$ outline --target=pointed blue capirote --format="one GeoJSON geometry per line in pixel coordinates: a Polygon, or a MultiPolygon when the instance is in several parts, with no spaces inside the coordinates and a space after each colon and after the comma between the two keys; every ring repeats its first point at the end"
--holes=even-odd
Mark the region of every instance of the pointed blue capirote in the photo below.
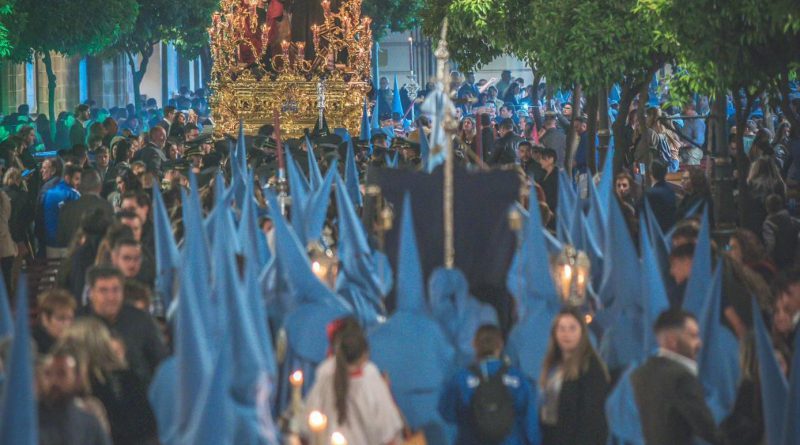
{"type": "Polygon", "coordinates": [[[177,272],[180,262],[180,254],[172,232],[171,223],[159,187],[153,187],[153,210],[156,264],[156,270],[155,291],[161,300],[162,306],[165,311],[170,307],[176,287],[177,272]]]}
{"type": "Polygon", "coordinates": [[[776,360],[772,342],[762,317],[760,309],[755,299],[752,299],[752,305],[754,324],[754,333],[759,375],[760,391],[763,409],[764,429],[767,444],[778,444],[784,429],[784,419],[789,393],[788,383],[776,360]]]}
{"type": "Polygon", "coordinates": [[[597,188],[598,194],[598,200],[601,204],[600,210],[605,222],[607,222],[609,213],[608,212],[608,206],[610,205],[613,194],[614,177],[613,168],[614,149],[609,149],[606,156],[599,184],[597,188]]]}
{"type": "Polygon", "coordinates": [[[27,282],[26,277],[23,273],[18,281],[16,314],[15,318],[16,326],[7,365],[3,392],[0,398],[0,443],[12,445],[33,445],[38,444],[38,428],[37,407],[34,395],[34,372],[32,368],[32,352],[30,347],[31,339],[29,327],[29,312],[27,282]]]}
{"type": "Polygon", "coordinates": [[[239,128],[239,133],[235,149],[231,156],[231,185],[237,206],[241,210],[244,199],[245,187],[247,176],[247,161],[246,142],[244,130],[244,121],[240,119],[239,128]]]}
{"type": "Polygon", "coordinates": [[[371,130],[380,129],[380,112],[379,108],[380,98],[376,96],[375,104],[372,110],[371,120],[370,124],[371,130]]]}
{"type": "Polygon", "coordinates": [[[637,252],[618,202],[614,198],[609,203],[609,218],[606,236],[606,246],[603,256],[604,260],[603,281],[599,292],[602,303],[607,308],[617,305],[616,309],[620,310],[633,303],[638,302],[637,296],[640,295],[640,283],[639,274],[640,266],[637,252]]]}
{"type": "Polygon", "coordinates": [[[180,281],[180,294],[177,306],[175,337],[175,351],[177,374],[177,430],[183,434],[195,413],[195,407],[198,402],[198,395],[197,391],[212,372],[210,352],[214,349],[209,341],[216,319],[208,299],[207,282],[199,277],[208,277],[209,269],[199,269],[202,263],[196,258],[198,251],[198,234],[193,233],[191,229],[200,225],[193,221],[185,221],[186,229],[184,256],[180,281]]]}
{"type": "Polygon", "coordinates": [[[353,143],[352,141],[348,141],[347,148],[345,170],[345,182],[346,188],[351,200],[352,204],[358,207],[363,207],[363,199],[360,190],[358,168],[355,159],[353,143]]]}
{"type": "Polygon", "coordinates": [[[381,298],[391,290],[391,271],[388,264],[383,264],[380,260],[380,252],[374,252],[369,246],[366,233],[340,177],[336,175],[336,204],[338,215],[339,241],[338,245],[341,268],[336,285],[337,292],[351,304],[359,321],[365,326],[370,326],[378,321],[378,316],[386,312],[381,298]]]}
{"type": "Polygon", "coordinates": [[[800,425],[798,421],[800,418],[800,329],[796,329],[794,341],[794,349],[792,357],[792,362],[790,366],[789,393],[783,423],[784,428],[781,445],[796,445],[800,444],[800,425]]]}
{"type": "Polygon", "coordinates": [[[559,241],[569,243],[567,234],[572,226],[574,218],[573,212],[575,207],[575,203],[578,199],[573,182],[565,172],[564,170],[559,170],[558,175],[558,202],[555,211],[557,224],[557,237],[559,241]]]}
{"type": "Polygon", "coordinates": [[[605,412],[609,430],[608,445],[645,445],[638,408],[636,403],[634,390],[630,380],[631,373],[637,368],[632,364],[624,373],[607,398],[605,404],[605,412]]]}
{"type": "MultiPolygon", "coordinates": [[[[595,186],[593,180],[588,180],[589,200],[589,208],[586,219],[587,221],[587,227],[594,241],[602,253],[604,249],[605,234],[604,229],[607,223],[607,209],[603,208],[608,204],[601,201],[601,197],[598,190],[595,186]]],[[[600,283],[597,283],[599,289],[600,283]]]]}
{"type": "Polygon", "coordinates": [[[303,226],[305,219],[304,212],[311,190],[309,183],[302,171],[291,154],[291,150],[285,150],[286,156],[286,162],[288,177],[289,188],[292,201],[291,210],[291,221],[294,226],[299,229],[300,234],[304,232],[303,226]]]}
{"type": "Polygon", "coordinates": [[[359,139],[362,141],[370,142],[371,138],[371,126],[368,113],[368,106],[367,99],[365,98],[363,106],[361,124],[361,129],[359,139]]]}
{"type": "Polygon", "coordinates": [[[190,190],[188,194],[182,190],[184,237],[182,256],[183,262],[182,269],[182,287],[184,281],[190,282],[186,285],[194,287],[192,291],[200,302],[200,313],[205,324],[210,328],[216,318],[210,305],[209,288],[210,283],[209,272],[211,268],[209,243],[202,223],[202,213],[194,174],[189,172],[190,190]]]}
{"type": "Polygon", "coordinates": [[[722,264],[720,263],[715,270],[703,308],[698,317],[703,345],[700,351],[698,359],[698,376],[705,390],[707,404],[718,423],[733,410],[740,373],[738,341],[733,332],[721,323],[722,315],[722,264]]]}
{"type": "Polygon", "coordinates": [[[338,177],[337,160],[334,160],[326,173],[325,178],[318,189],[312,190],[303,213],[305,219],[302,232],[298,231],[298,224],[293,224],[299,236],[302,233],[300,240],[306,245],[320,240],[322,236],[322,232],[325,222],[330,201],[331,190],[334,178],[338,177]]]}
{"type": "Polygon", "coordinates": [[[397,77],[395,74],[394,79],[393,93],[392,104],[392,113],[399,113],[402,119],[403,115],[404,117],[404,112],[400,96],[397,77]]]}
{"type": "Polygon", "coordinates": [[[646,225],[642,228],[646,230],[651,242],[654,254],[654,260],[658,262],[659,268],[665,281],[669,276],[669,254],[670,246],[652,210],[649,199],[643,198],[645,210],[646,219],[646,225]]]}
{"type": "Polygon", "coordinates": [[[712,265],[710,235],[710,230],[707,206],[703,213],[701,220],[701,225],[693,259],[691,273],[686,286],[682,307],[686,310],[695,314],[699,314],[703,307],[711,283],[712,265]]]}
{"type": "Polygon", "coordinates": [[[453,442],[447,439],[451,434],[452,427],[447,425],[440,416],[437,409],[439,393],[454,365],[454,350],[438,323],[431,318],[424,297],[424,289],[409,194],[405,194],[402,212],[398,253],[397,310],[387,322],[379,325],[370,334],[371,358],[381,371],[387,373],[392,382],[392,390],[399,406],[411,428],[424,430],[428,443],[444,444],[453,442]],[[425,342],[418,342],[414,338],[425,338],[425,342]],[[409,336],[408,332],[414,332],[415,336],[409,336]]]}
{"type": "Polygon", "coordinates": [[[507,347],[507,352],[513,363],[517,366],[531,379],[538,380],[541,369],[541,364],[546,352],[551,323],[553,318],[560,308],[560,301],[550,271],[549,256],[542,225],[539,207],[535,205],[530,208],[521,245],[516,254],[507,279],[507,285],[516,299],[521,314],[521,320],[510,332],[507,347]]]}
{"type": "Polygon", "coordinates": [[[261,270],[267,263],[271,256],[265,236],[258,226],[258,218],[254,193],[254,182],[252,177],[252,173],[249,173],[248,178],[240,221],[237,233],[242,252],[247,260],[254,262],[257,270],[261,270]]]}
{"type": "Polygon", "coordinates": [[[197,395],[196,413],[190,421],[186,431],[181,434],[178,444],[183,445],[235,445],[234,432],[232,426],[234,422],[233,409],[232,403],[228,394],[228,385],[231,373],[230,365],[224,358],[224,351],[216,351],[213,369],[204,380],[201,386],[195,388],[197,395]]]}
{"type": "Polygon", "coordinates": [[[267,430],[275,430],[269,417],[266,425],[261,424],[259,413],[269,412],[269,396],[270,386],[267,365],[253,312],[247,298],[244,294],[244,284],[239,276],[236,254],[232,240],[235,235],[233,219],[228,211],[217,226],[217,234],[214,249],[216,264],[220,265],[215,274],[215,287],[224,293],[225,302],[227,334],[222,346],[225,352],[222,356],[226,366],[230,366],[230,395],[232,406],[236,408],[233,414],[235,418],[233,431],[234,443],[243,443],[266,444],[268,439],[261,432],[267,430]]]}
{"type": "Polygon", "coordinates": [[[13,335],[13,321],[7,293],[5,283],[2,276],[0,276],[0,339],[6,336],[13,335]]]}
{"type": "Polygon", "coordinates": [[[423,282],[422,269],[419,260],[419,255],[414,226],[410,194],[406,193],[403,200],[403,211],[401,223],[400,242],[397,264],[397,299],[398,309],[410,312],[418,312],[425,310],[425,288],[423,282]]]}
{"type": "Polygon", "coordinates": [[[661,312],[669,308],[669,304],[659,262],[652,260],[656,254],[650,238],[647,233],[645,220],[640,219],[640,240],[642,260],[642,271],[641,275],[643,295],[643,342],[642,361],[658,349],[658,345],[652,327],[661,312]]]}
{"type": "Polygon", "coordinates": [[[396,169],[398,168],[399,158],[399,152],[397,152],[393,157],[388,154],[385,155],[385,160],[388,168],[396,169]]]}
{"type": "Polygon", "coordinates": [[[320,168],[318,163],[313,145],[307,135],[305,137],[305,143],[308,151],[307,152],[308,165],[310,188],[312,192],[319,189],[321,187],[323,179],[320,168]]]}

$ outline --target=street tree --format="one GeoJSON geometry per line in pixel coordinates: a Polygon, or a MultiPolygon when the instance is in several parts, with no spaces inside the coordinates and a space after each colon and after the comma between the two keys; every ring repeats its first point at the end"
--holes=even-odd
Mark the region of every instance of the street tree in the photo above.
{"type": "Polygon", "coordinates": [[[138,12],[137,3],[133,0],[74,0],[66,3],[59,0],[16,0],[14,16],[19,13],[25,17],[24,26],[19,30],[18,41],[7,57],[14,62],[23,63],[31,61],[35,56],[40,56],[45,67],[48,81],[48,112],[50,119],[51,134],[55,135],[56,116],[55,111],[55,94],[57,79],[53,69],[52,54],[57,53],[67,56],[96,54],[116,42],[121,35],[131,29],[138,12]]]}

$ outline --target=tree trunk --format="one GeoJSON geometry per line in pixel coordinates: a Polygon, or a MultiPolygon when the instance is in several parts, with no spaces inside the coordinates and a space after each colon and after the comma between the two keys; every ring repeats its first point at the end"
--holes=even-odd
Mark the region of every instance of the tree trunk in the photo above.
{"type": "Polygon", "coordinates": [[[137,116],[138,118],[141,114],[142,109],[141,96],[141,83],[146,72],[149,62],[149,60],[153,52],[152,45],[148,45],[146,50],[141,51],[141,60],[138,69],[136,67],[134,53],[130,51],[126,51],[133,78],[133,83],[134,103],[137,116]]]}
{"type": "Polygon", "coordinates": [[[565,162],[565,168],[568,176],[572,177],[572,165],[574,161],[575,153],[578,145],[579,139],[576,132],[576,118],[579,117],[582,112],[581,106],[582,88],[580,84],[578,84],[574,87],[572,101],[572,115],[567,135],[566,148],[567,150],[565,162]]]}
{"type": "Polygon", "coordinates": [[[633,79],[627,79],[621,85],[621,91],[619,107],[619,111],[616,119],[612,126],[615,144],[615,148],[613,160],[613,171],[615,175],[622,170],[625,152],[629,147],[620,146],[624,139],[624,133],[628,118],[630,107],[640,87],[633,79]]]}
{"type": "Polygon", "coordinates": [[[210,83],[213,64],[209,45],[204,45],[200,51],[200,61],[202,68],[203,75],[201,80],[201,84],[206,91],[206,96],[208,96],[208,92],[207,89],[210,83]]]}
{"type": "Polygon", "coordinates": [[[719,91],[711,105],[712,109],[708,120],[707,143],[708,150],[713,154],[713,196],[715,204],[714,208],[715,212],[714,219],[718,227],[735,225],[737,219],[736,206],[734,199],[734,192],[736,180],[733,176],[733,166],[730,158],[728,146],[726,122],[727,103],[725,91],[719,91]]]}
{"type": "Polygon", "coordinates": [[[597,171],[596,160],[596,148],[597,150],[596,138],[598,127],[597,111],[598,111],[599,94],[589,94],[587,97],[586,113],[588,118],[587,129],[587,144],[586,151],[587,165],[592,176],[597,171]]]}
{"type": "MultiPolygon", "coordinates": [[[[610,123],[608,105],[608,87],[604,87],[600,89],[597,97],[598,105],[598,127],[597,131],[600,147],[600,160],[601,164],[594,167],[599,171],[605,164],[610,143],[610,138],[611,134],[610,129],[610,123]]],[[[594,162],[595,158],[592,158],[592,162],[594,162]]]]}
{"type": "Polygon", "coordinates": [[[55,95],[57,83],[57,78],[53,70],[51,57],[49,52],[46,51],[42,53],[42,59],[46,69],[48,84],[48,110],[50,125],[51,140],[55,141],[56,137],[56,125],[55,102],[55,95]]]}
{"type": "Polygon", "coordinates": [[[748,192],[747,178],[750,165],[749,159],[744,150],[744,128],[753,106],[754,100],[758,95],[746,94],[746,103],[742,104],[738,97],[739,89],[733,91],[734,102],[736,113],[736,137],[737,147],[736,164],[738,172],[738,186],[740,201],[738,208],[739,212],[739,224],[744,226],[745,218],[748,209],[742,204],[742,200],[748,192]]]}

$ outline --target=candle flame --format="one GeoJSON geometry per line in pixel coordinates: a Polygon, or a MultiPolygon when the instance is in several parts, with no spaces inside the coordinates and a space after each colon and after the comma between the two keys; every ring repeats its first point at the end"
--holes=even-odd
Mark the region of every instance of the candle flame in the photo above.
{"type": "Polygon", "coordinates": [[[290,378],[290,382],[292,385],[296,385],[298,386],[302,384],[304,379],[303,372],[300,370],[296,370],[291,374],[290,378]]]}
{"type": "Polygon", "coordinates": [[[331,445],[347,445],[347,441],[343,435],[339,432],[334,432],[331,437],[331,445]]]}
{"type": "Polygon", "coordinates": [[[320,432],[324,430],[327,426],[327,417],[319,411],[314,410],[309,414],[308,423],[310,428],[312,432],[320,432]]]}

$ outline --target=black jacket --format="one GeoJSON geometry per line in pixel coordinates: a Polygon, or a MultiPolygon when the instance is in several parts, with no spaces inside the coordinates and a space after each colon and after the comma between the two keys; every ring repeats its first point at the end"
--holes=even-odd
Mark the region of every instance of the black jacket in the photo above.
{"type": "Polygon", "coordinates": [[[675,224],[676,210],[676,196],[671,186],[664,181],[656,182],[645,194],[645,197],[649,202],[654,215],[660,226],[663,232],[667,232],[675,224]]]}
{"type": "Polygon", "coordinates": [[[148,385],[158,364],[168,355],[168,351],[162,338],[159,330],[153,319],[149,314],[124,303],[114,323],[94,314],[90,304],[87,308],[87,315],[95,317],[104,323],[112,332],[117,334],[125,344],[127,361],[131,370],[148,385]]]}
{"type": "Polygon", "coordinates": [[[609,389],[609,380],[598,358],[592,356],[588,369],[575,380],[564,381],[559,394],[558,407],[558,422],[554,428],[544,428],[544,436],[543,445],[606,445],[608,430],[604,409],[604,405],[609,389]]]}
{"type": "Polygon", "coordinates": [[[717,427],[704,398],[703,389],[698,379],[683,365],[668,358],[655,356],[650,358],[630,375],[637,406],[639,410],[643,434],[647,445],[691,445],[693,436],[700,437],[713,445],[722,443],[717,427]]]}
{"type": "Polygon", "coordinates": [[[59,245],[68,246],[80,226],[83,216],[92,213],[97,209],[101,210],[106,218],[111,222],[113,217],[114,211],[113,207],[110,202],[94,194],[86,193],[81,196],[78,200],[68,202],[60,209],[59,216],[57,238],[59,245]]]}
{"type": "Polygon", "coordinates": [[[513,164],[516,160],[516,149],[522,139],[511,131],[504,136],[496,140],[488,163],[491,165],[496,165],[513,164]]]}

